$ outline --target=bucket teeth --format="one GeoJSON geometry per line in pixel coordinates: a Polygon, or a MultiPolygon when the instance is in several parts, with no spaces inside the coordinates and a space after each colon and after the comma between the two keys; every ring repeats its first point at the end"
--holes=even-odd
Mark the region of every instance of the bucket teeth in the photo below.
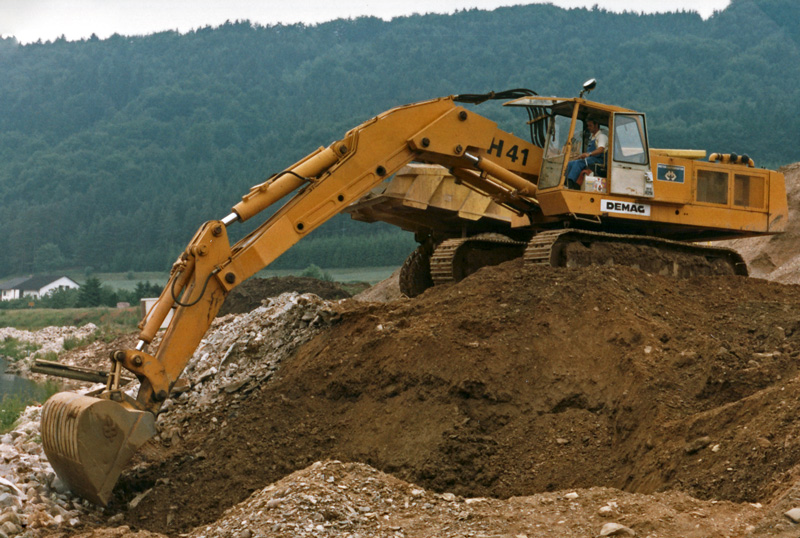
{"type": "Polygon", "coordinates": [[[43,405],[41,426],[43,447],[51,466],[72,492],[94,503],[105,506],[110,498],[114,486],[121,472],[138,448],[156,433],[154,415],[145,411],[131,410],[114,401],[64,392],[53,396],[43,405]]]}

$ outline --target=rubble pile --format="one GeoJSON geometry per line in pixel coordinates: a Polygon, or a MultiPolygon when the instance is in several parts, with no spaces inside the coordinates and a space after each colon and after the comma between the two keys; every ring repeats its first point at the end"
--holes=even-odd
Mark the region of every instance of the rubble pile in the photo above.
{"type": "Polygon", "coordinates": [[[250,312],[239,315],[230,314],[216,320],[198,347],[171,395],[164,403],[157,419],[159,434],[157,440],[168,446],[189,416],[202,412],[211,406],[230,405],[234,409],[238,406],[236,402],[270,379],[285,358],[290,357],[298,347],[312,338],[322,328],[339,319],[339,314],[332,308],[333,304],[313,294],[286,293],[265,300],[261,306],[250,312]]]}
{"type": "MultiPolygon", "coordinates": [[[[254,277],[249,279],[229,292],[218,314],[218,318],[228,314],[239,314],[248,312],[260,306],[265,299],[276,297],[283,293],[290,293],[313,294],[323,299],[333,301],[351,297],[350,293],[337,282],[321,280],[311,277],[286,276],[282,277],[258,278],[254,277]]],[[[366,283],[362,284],[367,287],[366,283]]]]}
{"type": "Polygon", "coordinates": [[[91,322],[79,327],[48,327],[35,331],[21,330],[9,327],[0,328],[0,342],[9,338],[22,342],[30,343],[40,347],[27,357],[8,365],[7,372],[25,376],[29,371],[33,359],[49,353],[60,353],[64,348],[64,342],[68,339],[78,341],[86,339],[97,330],[97,326],[91,322]]]}
{"type": "Polygon", "coordinates": [[[86,501],[72,495],[61,480],[56,476],[47,460],[42,447],[40,433],[41,406],[30,406],[24,412],[12,431],[0,437],[0,536],[13,537],[25,531],[45,531],[49,528],[77,526],[86,514],[97,514],[101,511],[86,501]]]}
{"type": "MultiPolygon", "coordinates": [[[[169,446],[187,416],[201,411],[211,404],[217,405],[229,395],[235,402],[240,394],[247,394],[273,375],[282,361],[300,345],[314,336],[319,329],[339,319],[331,304],[312,294],[286,293],[267,301],[251,313],[219,317],[198,348],[184,374],[184,380],[165,403],[157,421],[160,433],[155,440],[169,446]]],[[[25,531],[43,530],[79,525],[87,516],[95,520],[105,512],[70,494],[66,487],[54,473],[43,452],[40,434],[41,406],[31,406],[26,409],[13,430],[0,439],[0,538],[15,536],[25,531]]],[[[79,328],[52,328],[34,332],[0,329],[11,336],[40,344],[43,350],[57,351],[65,338],[83,338],[97,328],[92,326],[79,328]]],[[[82,382],[83,392],[100,388],[82,382]]],[[[74,355],[83,359],[88,353],[84,350],[74,355]]],[[[131,386],[128,394],[135,397],[135,386],[131,386]]],[[[91,366],[79,359],[80,365],[91,366]]]]}
{"type": "Polygon", "coordinates": [[[449,492],[438,493],[398,479],[360,463],[345,463],[335,460],[316,463],[254,493],[246,500],[231,508],[216,522],[195,529],[190,534],[191,538],[340,537],[370,537],[403,538],[410,536],[475,537],[499,536],[498,529],[503,529],[502,536],[527,537],[648,536],[740,536],[753,530],[762,510],[757,504],[743,507],[729,503],[701,501],[680,493],[637,495],[604,488],[541,494],[504,500],[481,497],[465,498],[449,492]]]}

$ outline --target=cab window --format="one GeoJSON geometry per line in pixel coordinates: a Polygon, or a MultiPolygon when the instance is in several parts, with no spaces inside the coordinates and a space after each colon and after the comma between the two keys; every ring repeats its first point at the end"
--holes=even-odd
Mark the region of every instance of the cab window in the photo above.
{"type": "MultiPolygon", "coordinates": [[[[560,184],[562,178],[561,174],[566,156],[571,116],[554,115],[551,119],[547,133],[547,139],[545,144],[543,164],[539,182],[539,189],[554,187],[560,184]]],[[[581,152],[582,143],[577,137],[572,143],[572,152],[576,154],[581,152]]],[[[583,122],[578,120],[576,126],[575,133],[581,133],[583,129],[583,122]]]]}
{"type": "Polygon", "coordinates": [[[616,114],[614,125],[614,146],[613,159],[618,162],[634,164],[646,164],[648,161],[645,149],[645,142],[644,135],[645,131],[644,122],[644,118],[642,115],[626,114],[616,114]]]}

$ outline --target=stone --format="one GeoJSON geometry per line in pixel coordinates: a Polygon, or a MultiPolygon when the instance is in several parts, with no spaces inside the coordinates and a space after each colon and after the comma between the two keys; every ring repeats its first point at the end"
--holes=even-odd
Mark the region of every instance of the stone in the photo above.
{"type": "Polygon", "coordinates": [[[800,507],[796,507],[784,513],[784,517],[785,516],[795,523],[800,523],[800,507]]]}
{"type": "Polygon", "coordinates": [[[14,495],[21,496],[23,495],[21,490],[12,482],[6,479],[7,478],[0,477],[0,488],[14,495]]]}
{"type": "Polygon", "coordinates": [[[215,376],[218,372],[217,368],[216,367],[212,367],[200,374],[200,375],[197,382],[202,383],[211,378],[215,376]]]}
{"type": "Polygon", "coordinates": [[[686,454],[690,455],[698,452],[708,446],[712,442],[710,437],[706,436],[701,437],[697,438],[687,444],[684,449],[686,454]]]}
{"type": "Polygon", "coordinates": [[[599,534],[600,537],[611,536],[636,536],[635,532],[631,529],[620,524],[611,522],[603,525],[599,534]]]}
{"type": "Polygon", "coordinates": [[[60,494],[64,494],[69,493],[69,489],[67,485],[59,478],[61,477],[56,476],[51,486],[56,492],[60,494]]]}
{"type": "Polygon", "coordinates": [[[16,525],[20,525],[20,521],[18,516],[16,512],[12,509],[13,510],[8,510],[3,512],[0,516],[0,525],[10,521],[12,523],[16,525]]]}
{"type": "Polygon", "coordinates": [[[22,531],[21,527],[9,521],[8,521],[0,525],[0,531],[4,532],[7,536],[14,536],[21,533],[22,531]]]}
{"type": "Polygon", "coordinates": [[[52,521],[52,517],[46,512],[42,510],[37,510],[32,513],[28,515],[28,527],[33,528],[39,528],[46,527],[50,525],[52,521]]]}
{"type": "Polygon", "coordinates": [[[151,488],[135,496],[128,504],[128,509],[132,509],[136,508],[141,501],[153,490],[151,488]]]}

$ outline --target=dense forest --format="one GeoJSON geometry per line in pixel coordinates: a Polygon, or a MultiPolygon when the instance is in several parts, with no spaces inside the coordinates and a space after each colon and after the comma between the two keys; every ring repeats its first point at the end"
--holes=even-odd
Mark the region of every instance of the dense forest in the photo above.
{"type": "MultiPolygon", "coordinates": [[[[166,270],[203,220],[223,217],[248,189],[322,145],[341,137],[346,130],[393,106],[437,96],[524,87],[545,95],[576,95],[583,81],[596,76],[600,85],[590,98],[647,112],[652,146],[749,153],[760,166],[775,167],[798,160],[796,119],[800,117],[800,3],[795,0],[733,0],[728,8],[705,20],[690,12],[650,15],[536,5],[501,8],[494,11],[466,10],[450,15],[417,15],[386,21],[374,18],[339,20],[318,25],[258,26],[239,21],[187,33],[167,32],[146,36],[19,44],[13,38],[0,40],[0,209],[5,230],[0,235],[0,276],[89,266],[98,271],[166,270]]],[[[325,225],[275,263],[281,267],[399,264],[413,246],[413,238],[388,226],[357,223],[344,215],[325,225]]],[[[506,128],[517,130],[516,119],[495,108],[481,112],[494,117],[506,128]]]]}

